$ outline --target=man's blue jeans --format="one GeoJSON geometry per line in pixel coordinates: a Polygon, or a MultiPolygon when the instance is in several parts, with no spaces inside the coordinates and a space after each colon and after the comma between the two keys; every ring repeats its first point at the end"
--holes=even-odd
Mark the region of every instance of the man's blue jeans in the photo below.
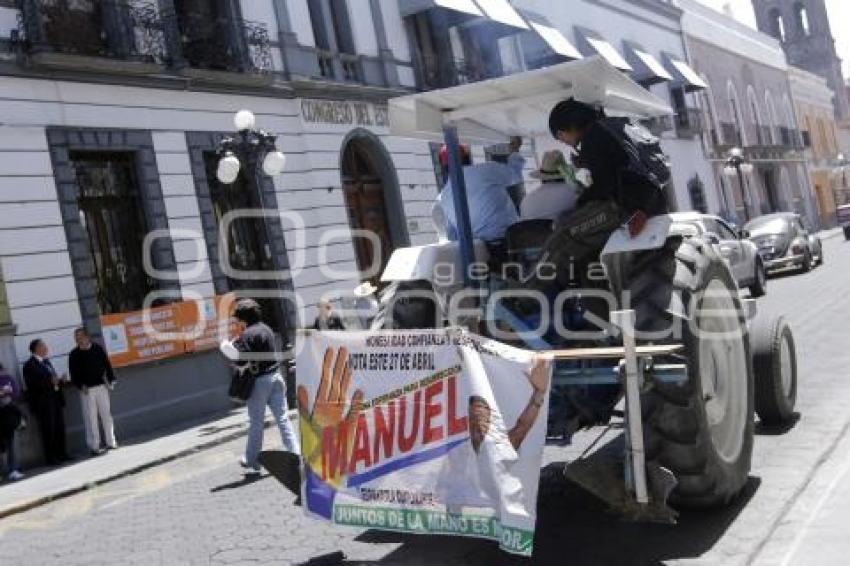
{"type": "Polygon", "coordinates": [[[296,454],[300,454],[300,447],[292,424],[287,416],[287,404],[285,392],[285,382],[280,372],[274,372],[257,377],[250,397],[247,402],[247,406],[249,417],[249,427],[245,458],[246,466],[252,468],[258,468],[257,458],[262,448],[263,441],[265,408],[269,407],[277,424],[285,449],[296,454]]]}

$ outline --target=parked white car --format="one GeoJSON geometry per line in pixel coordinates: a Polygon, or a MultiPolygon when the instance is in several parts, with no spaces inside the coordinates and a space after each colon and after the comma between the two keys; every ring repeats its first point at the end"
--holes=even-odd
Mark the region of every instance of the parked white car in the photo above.
{"type": "Polygon", "coordinates": [[[682,212],[672,214],[675,223],[689,224],[696,229],[695,235],[700,235],[717,246],[721,254],[727,263],[740,288],[748,288],[752,298],[761,297],[766,293],[766,272],[764,263],[757,246],[751,241],[743,237],[727,222],[720,217],[696,212],[682,212]]]}

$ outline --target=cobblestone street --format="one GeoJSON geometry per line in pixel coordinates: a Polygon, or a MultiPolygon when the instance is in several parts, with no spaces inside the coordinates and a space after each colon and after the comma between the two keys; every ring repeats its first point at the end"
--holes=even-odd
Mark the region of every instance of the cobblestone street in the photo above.
{"type": "MultiPolygon", "coordinates": [[[[151,565],[294,564],[341,549],[352,564],[501,564],[513,561],[490,543],[453,538],[421,538],[332,527],[306,518],[291,496],[273,479],[265,475],[255,481],[244,481],[237,463],[245,439],[239,439],[0,521],[0,562],[3,566],[129,564],[151,565]]],[[[850,244],[836,237],[824,241],[826,265],[808,274],[782,276],[769,280],[767,297],[759,300],[759,308],[786,314],[796,334],[800,364],[799,421],[787,432],[758,427],[751,479],[743,496],[724,510],[683,513],[676,527],[625,523],[612,516],[592,497],[574,488],[541,502],[533,564],[760,564],[761,552],[793,510],[795,501],[848,430],[850,387],[845,370],[850,364],[846,327],[850,312],[847,290],[850,285],[850,244]]],[[[548,447],[547,460],[565,459],[562,448],[548,447]]],[[[582,434],[581,442],[593,437],[582,434]]]]}

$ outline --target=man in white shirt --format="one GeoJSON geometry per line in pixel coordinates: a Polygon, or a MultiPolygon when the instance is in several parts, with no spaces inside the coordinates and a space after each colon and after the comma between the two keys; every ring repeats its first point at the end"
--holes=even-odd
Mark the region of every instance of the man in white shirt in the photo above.
{"type": "Polygon", "coordinates": [[[538,179],[542,182],[540,186],[528,194],[522,202],[521,211],[521,220],[542,219],[556,220],[565,213],[575,209],[579,194],[578,186],[566,179],[566,172],[569,166],[563,153],[557,149],[545,153],[542,160],[540,170],[530,173],[531,177],[538,179]]]}
{"type": "MultiPolygon", "coordinates": [[[[518,215],[507,190],[516,176],[508,165],[492,161],[472,166],[468,152],[464,147],[462,158],[468,205],[473,238],[489,242],[502,240],[508,227],[517,222],[518,215]]],[[[454,241],[459,239],[454,202],[454,189],[450,179],[439,195],[435,206],[440,208],[442,213],[435,216],[442,217],[445,223],[445,231],[449,240],[454,241]]]]}

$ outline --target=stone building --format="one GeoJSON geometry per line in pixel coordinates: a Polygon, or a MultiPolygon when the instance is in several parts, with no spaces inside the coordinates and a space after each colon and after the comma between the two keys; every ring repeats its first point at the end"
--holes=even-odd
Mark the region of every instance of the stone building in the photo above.
{"type": "Polygon", "coordinates": [[[816,216],[797,118],[792,102],[786,58],[779,41],[754,30],[693,0],[675,1],[684,10],[682,25],[691,63],[709,87],[705,92],[701,104],[707,124],[705,139],[721,191],[726,215],[735,221],[742,222],[759,215],[782,210],[797,211],[815,222],[816,216]],[[724,165],[733,147],[740,147],[745,157],[753,166],[752,175],[744,175],[743,187],[736,177],[724,177],[724,165]]]}
{"type": "MultiPolygon", "coordinates": [[[[108,0],[100,1],[0,0],[0,268],[6,288],[0,304],[0,342],[11,343],[10,352],[0,347],[3,362],[17,372],[29,355],[27,343],[40,336],[51,346],[54,365],[64,373],[74,327],[81,325],[116,348],[136,348],[137,357],[120,369],[113,405],[119,435],[125,437],[227,408],[228,370],[215,351],[146,344],[139,337],[119,332],[146,312],[153,292],[166,310],[181,301],[208,300],[247,286],[298,299],[269,301],[265,312],[284,340],[296,327],[312,321],[318,298],[352,290],[393,247],[433,241],[429,215],[437,187],[429,144],[388,136],[386,99],[416,89],[416,77],[398,3],[373,0],[108,0]],[[288,157],[285,173],[274,179],[242,172],[234,185],[223,185],[216,180],[217,142],[234,132],[233,114],[243,107],[255,112],[258,126],[278,136],[277,145],[288,157]],[[244,218],[220,235],[219,222],[230,210],[264,208],[268,223],[244,218]],[[351,238],[354,228],[377,232],[385,248],[381,256],[351,238]],[[244,281],[224,267],[283,273],[276,281],[244,281]],[[147,251],[156,277],[144,265],[147,251]],[[146,248],[145,234],[157,234],[146,248]],[[222,241],[230,253],[220,254],[222,241]]],[[[83,443],[77,395],[69,395],[69,434],[74,445],[83,443]]],[[[22,443],[37,455],[34,431],[22,443]]]]}
{"type": "Polygon", "coordinates": [[[834,94],[833,104],[836,117],[842,119],[850,117],[850,100],[846,93],[841,61],[836,50],[825,1],[821,0],[752,0],[758,29],[780,41],[790,65],[810,72],[823,77],[834,94]]]}
{"type": "Polygon", "coordinates": [[[835,218],[835,185],[838,181],[833,174],[836,157],[841,153],[838,127],[834,113],[834,92],[830,89],[826,80],[819,76],[791,66],[789,71],[792,99],[800,125],[807,163],[821,224],[825,226],[833,225],[835,218]]]}

